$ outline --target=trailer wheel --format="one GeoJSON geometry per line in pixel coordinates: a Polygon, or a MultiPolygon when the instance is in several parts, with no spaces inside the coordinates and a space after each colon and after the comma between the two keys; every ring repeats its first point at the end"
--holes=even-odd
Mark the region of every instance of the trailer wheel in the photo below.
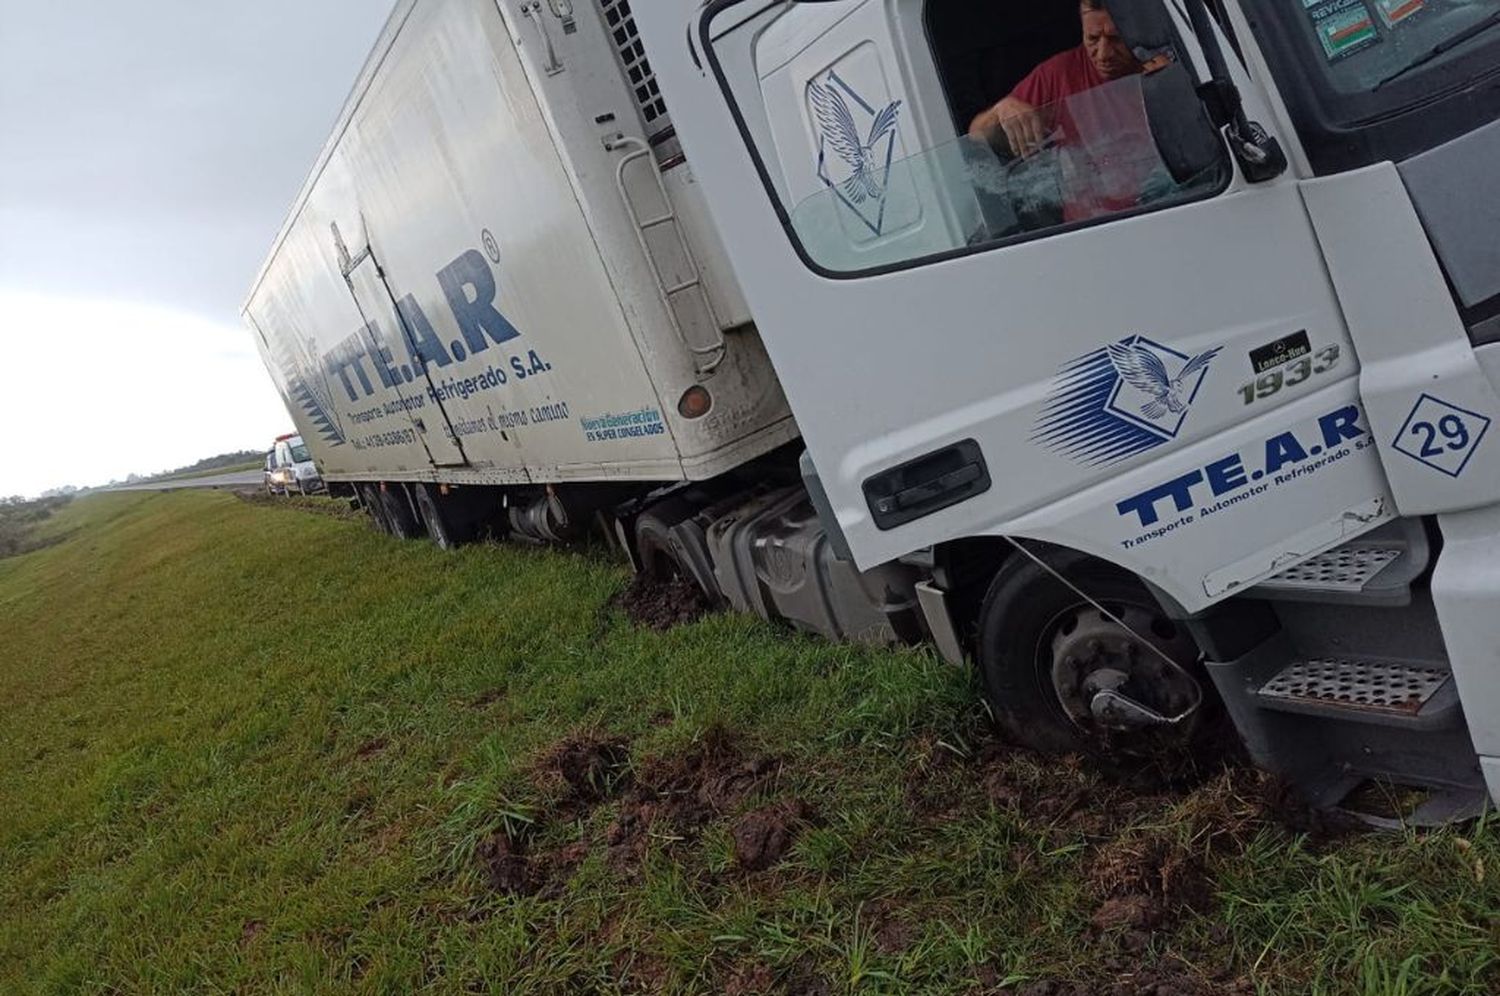
{"type": "Polygon", "coordinates": [[[391,530],[386,518],[384,503],[381,499],[378,485],[372,484],[361,484],[356,486],[356,493],[361,505],[369,516],[376,530],[382,533],[390,534],[391,530]]]}
{"type": "Polygon", "coordinates": [[[384,513],[384,518],[389,534],[399,539],[406,540],[415,539],[422,534],[422,526],[412,508],[404,486],[398,483],[377,489],[384,513]]]}
{"type": "Polygon", "coordinates": [[[1197,730],[1208,692],[1198,664],[1199,650],[1185,629],[1168,619],[1150,593],[1131,573],[1073,551],[1051,550],[1040,555],[1045,564],[1091,598],[1092,603],[1033,560],[1018,555],[1003,566],[992,583],[980,611],[978,657],[987,696],[998,725],[1014,741],[1044,753],[1150,754],[1187,745],[1197,730]],[[1128,719],[1105,703],[1123,700],[1146,711],[1131,710],[1128,719]],[[1165,717],[1188,716],[1172,726],[1144,720],[1148,712],[1165,717]],[[1124,630],[1094,605],[1095,601],[1127,625],[1124,630]]]}
{"type": "Polygon", "coordinates": [[[441,550],[452,550],[462,544],[463,538],[458,535],[450,519],[441,506],[433,485],[417,484],[414,489],[417,508],[428,535],[441,550]]]}

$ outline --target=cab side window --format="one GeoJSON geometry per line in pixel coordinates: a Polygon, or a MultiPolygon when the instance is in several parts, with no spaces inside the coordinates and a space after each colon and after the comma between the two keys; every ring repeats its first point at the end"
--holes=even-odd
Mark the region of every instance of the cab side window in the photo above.
{"type": "MultiPolygon", "coordinates": [[[[1224,145],[1202,106],[1180,39],[1162,0],[1038,0],[1028,4],[976,3],[971,0],[899,0],[895,3],[788,4],[753,44],[759,93],[774,141],[752,142],[763,159],[775,158],[793,235],[813,267],[841,274],[899,269],[968,250],[1004,245],[1215,195],[1232,177],[1224,145]],[[903,12],[919,15],[926,32],[893,29],[903,12]],[[899,47],[919,44],[931,51],[901,53],[899,47]],[[853,11],[836,23],[831,7],[853,11]]],[[[730,82],[731,96],[742,100],[749,87],[730,82]]]]}

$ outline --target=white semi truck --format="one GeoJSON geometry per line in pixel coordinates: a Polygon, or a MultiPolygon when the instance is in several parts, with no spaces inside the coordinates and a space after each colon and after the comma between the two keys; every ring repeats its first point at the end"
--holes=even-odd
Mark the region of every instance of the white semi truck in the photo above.
{"type": "Polygon", "coordinates": [[[644,573],[692,579],[710,598],[840,640],[931,641],[952,661],[974,661],[1005,732],[1038,749],[1096,754],[1203,749],[1198,734],[1227,715],[1254,759],[1330,807],[1370,780],[1427,790],[1413,821],[1461,817],[1500,797],[1500,429],[1500,2],[1481,0],[1060,0],[650,0],[400,0],[243,308],[272,376],[330,485],[355,490],[383,529],[448,545],[483,534],[554,543],[602,525],[644,573]],[[1040,86],[1039,64],[1087,58],[1101,40],[1126,47],[1084,83],[1040,86]],[[1006,95],[1029,94],[999,129],[977,126],[1006,95]]]}

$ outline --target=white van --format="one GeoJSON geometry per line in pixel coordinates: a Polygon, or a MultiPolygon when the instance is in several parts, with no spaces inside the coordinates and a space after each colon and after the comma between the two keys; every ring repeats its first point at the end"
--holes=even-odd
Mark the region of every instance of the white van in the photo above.
{"type": "Polygon", "coordinates": [[[264,482],[267,493],[288,495],[295,491],[301,494],[313,494],[326,488],[311,453],[299,434],[289,434],[277,438],[266,459],[264,482]]]}

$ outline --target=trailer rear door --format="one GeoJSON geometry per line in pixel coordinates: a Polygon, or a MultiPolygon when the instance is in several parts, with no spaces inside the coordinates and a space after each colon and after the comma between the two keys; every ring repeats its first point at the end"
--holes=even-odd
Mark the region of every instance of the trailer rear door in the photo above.
{"type": "Polygon", "coordinates": [[[397,305],[384,272],[372,248],[366,247],[351,263],[344,276],[365,324],[364,331],[373,358],[385,368],[380,374],[382,381],[388,379],[435,467],[466,466],[468,460],[441,401],[431,382],[429,369],[418,358],[421,354],[397,305]]]}

